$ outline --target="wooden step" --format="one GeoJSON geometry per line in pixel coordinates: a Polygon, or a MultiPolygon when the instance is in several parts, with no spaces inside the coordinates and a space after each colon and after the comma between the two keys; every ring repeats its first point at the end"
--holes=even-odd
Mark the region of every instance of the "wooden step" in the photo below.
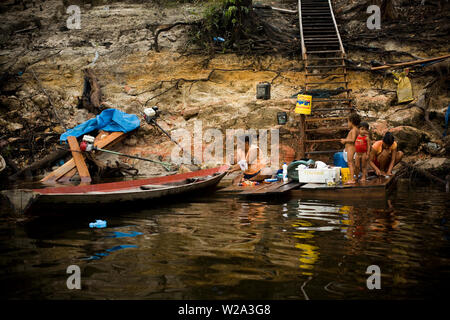
{"type": "Polygon", "coordinates": [[[339,40],[337,39],[335,40],[324,41],[312,40],[305,40],[304,42],[307,47],[311,47],[326,46],[334,46],[339,45],[339,40]]]}
{"type": "Polygon", "coordinates": [[[323,109],[317,108],[318,109],[313,108],[312,111],[313,112],[324,112],[341,111],[350,111],[355,109],[353,108],[321,108],[323,109]]]}
{"type": "MultiPolygon", "coordinates": [[[[342,90],[338,88],[334,90],[337,90],[335,91],[339,90],[339,94],[338,92],[336,95],[344,93],[350,92],[353,90],[351,89],[342,89],[342,90]]],[[[310,93],[314,93],[312,92],[308,93],[304,93],[304,94],[311,95],[310,93]]],[[[318,99],[320,99],[319,97],[318,99]]]]}
{"type": "Polygon", "coordinates": [[[336,37],[324,36],[322,37],[304,37],[305,41],[312,41],[321,40],[319,41],[326,40],[333,40],[337,39],[337,35],[336,37]]]}
{"type": "Polygon", "coordinates": [[[316,28],[305,26],[303,26],[304,35],[307,34],[312,34],[316,33],[325,34],[336,34],[336,29],[333,27],[328,27],[316,28]]]}
{"type": "Polygon", "coordinates": [[[313,151],[305,152],[305,154],[325,154],[341,152],[342,150],[342,149],[340,150],[329,150],[317,151],[313,151]]]}
{"type": "Polygon", "coordinates": [[[323,117],[325,118],[308,118],[304,121],[309,122],[314,122],[329,121],[344,120],[349,118],[347,117],[331,117],[327,118],[323,117]]]}
{"type": "Polygon", "coordinates": [[[307,11],[302,11],[302,19],[303,17],[312,16],[316,16],[325,17],[329,19],[332,19],[331,13],[329,11],[325,11],[326,10],[317,12],[307,11]]]}
{"type": "Polygon", "coordinates": [[[343,52],[340,50],[323,50],[319,51],[307,51],[307,54],[315,54],[324,53],[328,53],[343,52]]]}
{"type": "Polygon", "coordinates": [[[336,32],[336,31],[333,25],[333,27],[309,27],[303,26],[303,28],[304,34],[310,32],[316,32],[314,31],[321,32],[327,31],[330,32],[336,32]]]}
{"type": "Polygon", "coordinates": [[[335,138],[333,139],[327,139],[311,140],[306,140],[303,142],[308,143],[320,143],[333,142],[337,142],[341,140],[341,138],[335,138]]]}
{"type": "Polygon", "coordinates": [[[329,65],[313,66],[310,65],[306,66],[306,68],[311,69],[315,68],[319,69],[330,68],[338,68],[347,67],[344,65],[329,65]]]}
{"type": "Polygon", "coordinates": [[[301,8],[302,16],[304,15],[302,14],[319,13],[325,14],[330,13],[329,8],[320,9],[318,8],[301,8]]]}
{"type": "Polygon", "coordinates": [[[334,75],[337,76],[344,76],[348,74],[346,73],[322,73],[320,74],[305,74],[306,77],[317,77],[324,76],[326,77],[334,75]]]}
{"type": "Polygon", "coordinates": [[[346,58],[342,57],[327,57],[317,58],[311,57],[313,58],[308,58],[308,60],[320,61],[323,60],[343,60],[346,58]]]}
{"type": "Polygon", "coordinates": [[[346,101],[348,102],[353,100],[351,99],[346,99],[348,98],[342,99],[332,99],[334,98],[327,99],[323,98],[325,99],[314,99],[314,98],[313,96],[312,102],[333,102],[342,101],[346,101]]]}
{"type": "Polygon", "coordinates": [[[326,84],[341,84],[348,83],[348,81],[330,81],[328,82],[309,82],[305,83],[305,85],[309,85],[326,84]]]}
{"type": "Polygon", "coordinates": [[[348,127],[340,126],[338,127],[318,128],[309,129],[305,129],[305,132],[316,133],[316,134],[333,132],[334,131],[342,131],[349,130],[349,128],[348,127]]]}

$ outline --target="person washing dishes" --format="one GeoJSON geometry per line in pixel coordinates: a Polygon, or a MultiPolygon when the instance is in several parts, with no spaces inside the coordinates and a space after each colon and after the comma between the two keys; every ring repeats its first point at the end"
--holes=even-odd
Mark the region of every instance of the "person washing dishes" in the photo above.
{"type": "Polygon", "coordinates": [[[392,175],[392,169],[401,161],[403,156],[403,152],[397,150],[397,144],[394,140],[394,136],[391,132],[387,132],[384,136],[382,140],[377,141],[373,144],[371,149],[369,158],[370,160],[369,164],[375,171],[378,176],[383,175],[392,175]]]}
{"type": "Polygon", "coordinates": [[[237,150],[237,159],[239,159],[236,164],[229,169],[229,173],[241,170],[243,174],[242,180],[261,181],[272,176],[272,168],[267,167],[268,163],[267,159],[257,155],[261,152],[259,148],[256,143],[250,144],[250,137],[247,134],[239,139],[244,139],[244,150],[240,149],[237,150]]]}

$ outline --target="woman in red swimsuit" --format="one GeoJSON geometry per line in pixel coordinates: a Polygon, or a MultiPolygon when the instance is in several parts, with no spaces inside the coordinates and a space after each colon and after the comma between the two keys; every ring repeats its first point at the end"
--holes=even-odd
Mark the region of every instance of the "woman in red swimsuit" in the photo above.
{"type": "Polygon", "coordinates": [[[355,149],[356,153],[355,162],[355,174],[358,179],[359,173],[362,166],[362,177],[361,181],[364,182],[366,181],[367,173],[367,167],[369,156],[370,149],[369,124],[366,122],[361,122],[359,128],[359,134],[355,142],[355,149]]]}

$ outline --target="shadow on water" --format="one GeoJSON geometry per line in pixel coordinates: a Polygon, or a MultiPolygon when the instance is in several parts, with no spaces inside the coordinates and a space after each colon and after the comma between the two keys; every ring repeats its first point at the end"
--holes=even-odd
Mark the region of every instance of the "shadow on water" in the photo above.
{"type": "Polygon", "coordinates": [[[174,202],[152,203],[140,208],[127,207],[109,211],[103,207],[89,208],[79,214],[44,216],[17,223],[4,223],[0,225],[0,280],[3,290],[0,296],[8,298],[83,299],[348,299],[392,299],[445,297],[450,278],[449,265],[450,260],[448,195],[437,189],[418,187],[412,189],[406,184],[400,183],[388,199],[373,202],[362,199],[353,202],[321,201],[293,198],[254,200],[207,194],[174,202]],[[81,270],[82,290],[68,290],[66,267],[77,264],[81,270]],[[381,272],[381,290],[367,289],[367,268],[372,265],[379,265],[381,272]],[[107,220],[107,229],[91,229],[88,224],[98,219],[107,220]]]}

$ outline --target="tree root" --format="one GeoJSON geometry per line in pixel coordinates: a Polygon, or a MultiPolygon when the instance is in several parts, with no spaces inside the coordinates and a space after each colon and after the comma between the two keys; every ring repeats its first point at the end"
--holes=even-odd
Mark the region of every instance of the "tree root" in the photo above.
{"type": "Polygon", "coordinates": [[[195,22],[178,22],[157,30],[154,35],[154,38],[153,47],[156,52],[159,52],[158,38],[160,33],[168,31],[177,26],[182,25],[200,25],[201,22],[197,21],[193,21],[195,22]]]}
{"type": "Polygon", "coordinates": [[[50,165],[57,160],[58,160],[64,157],[69,154],[70,151],[62,149],[57,149],[51,153],[46,156],[42,159],[35,162],[29,166],[20,170],[14,174],[9,177],[9,180],[16,180],[23,175],[31,175],[32,172],[36,170],[48,167],[50,165]]]}
{"type": "MultiPolygon", "coordinates": [[[[170,87],[155,95],[146,100],[144,107],[149,102],[154,99],[163,95],[173,89],[179,89],[180,85],[184,83],[191,83],[189,90],[190,92],[192,85],[198,82],[204,82],[211,81],[211,78],[216,71],[225,72],[248,71],[255,71],[255,67],[247,66],[249,67],[234,69],[227,69],[215,68],[211,69],[207,77],[203,78],[192,79],[180,78],[168,80],[162,80],[152,89],[141,92],[137,95],[155,91],[162,88],[164,83],[168,83],[172,84],[170,87]]],[[[292,72],[301,71],[300,69],[292,68],[290,69],[275,70],[271,69],[259,69],[256,71],[267,72],[272,72],[276,75],[270,80],[271,85],[277,78],[282,77],[282,72],[292,72]]]]}

